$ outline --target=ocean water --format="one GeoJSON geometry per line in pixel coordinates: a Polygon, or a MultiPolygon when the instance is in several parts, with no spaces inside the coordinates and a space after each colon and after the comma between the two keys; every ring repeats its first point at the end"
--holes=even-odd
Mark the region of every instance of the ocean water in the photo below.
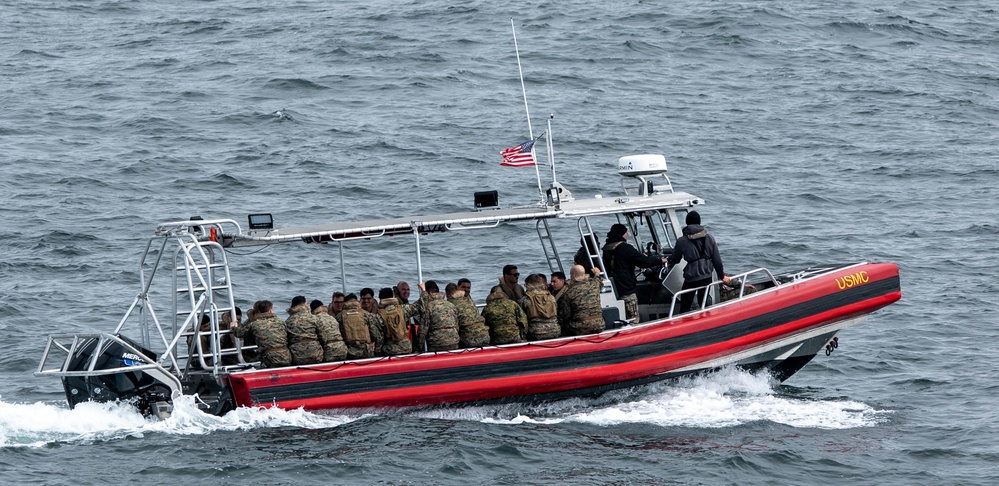
{"type": "MultiPolygon", "coordinates": [[[[999,480],[999,362],[996,358],[999,233],[999,10],[989,2],[659,2],[433,2],[13,1],[0,4],[0,335],[0,477],[6,484],[82,484],[146,481],[211,481],[221,483],[549,484],[996,484],[999,480]],[[529,137],[510,21],[514,19],[535,137],[551,114],[557,178],[580,198],[619,189],[616,158],[641,153],[666,153],[673,185],[708,201],[700,214],[720,245],[729,272],[764,267],[780,272],[826,262],[893,261],[901,266],[903,300],[840,334],[840,349],[814,361],[783,385],[738,371],[615,392],[599,398],[548,403],[352,414],[242,409],[222,417],[206,416],[185,400],[166,422],[149,422],[124,405],[92,404],[69,411],[58,381],[33,377],[47,334],[112,329],[138,291],[140,254],[156,223],[198,216],[245,221],[246,213],[273,212],[278,227],[468,209],[475,191],[497,189],[503,205],[531,204],[538,196],[534,170],[499,167],[499,151],[529,137]]],[[[417,278],[411,240],[344,245],[348,282],[340,281],[336,247],[294,245],[231,256],[240,305],[265,297],[280,303],[299,293],[326,301],[333,290],[379,287],[417,278]]],[[[447,282],[468,276],[479,300],[508,260],[534,272],[545,268],[532,227],[466,233],[423,240],[425,277],[447,282]]],[[[560,250],[567,255],[576,247],[569,224],[560,250]]]]}

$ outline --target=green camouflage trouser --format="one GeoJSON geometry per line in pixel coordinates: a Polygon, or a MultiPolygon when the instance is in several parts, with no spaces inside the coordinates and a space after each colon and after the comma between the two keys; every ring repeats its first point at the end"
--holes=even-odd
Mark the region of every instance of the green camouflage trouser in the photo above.
{"type": "Polygon", "coordinates": [[[459,335],[460,339],[459,346],[462,348],[469,348],[486,346],[490,344],[489,328],[485,324],[479,323],[475,323],[467,326],[459,330],[459,335]]]}
{"type": "Polygon", "coordinates": [[[638,319],[638,307],[637,298],[636,294],[632,293],[633,294],[628,294],[622,297],[625,304],[626,318],[630,320],[631,319],[638,319]]]}
{"type": "Polygon", "coordinates": [[[317,340],[308,340],[290,344],[288,347],[291,353],[293,365],[303,365],[314,364],[322,362],[324,357],[324,353],[323,349],[319,344],[317,340]]]}
{"type": "Polygon", "coordinates": [[[538,320],[530,321],[528,325],[528,340],[540,340],[557,338],[560,334],[560,328],[557,319],[551,319],[547,320],[539,319],[538,320]]]}

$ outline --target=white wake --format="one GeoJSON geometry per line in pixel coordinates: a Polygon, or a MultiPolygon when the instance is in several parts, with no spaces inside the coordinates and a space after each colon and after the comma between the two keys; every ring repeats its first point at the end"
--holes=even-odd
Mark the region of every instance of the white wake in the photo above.
{"type": "Polygon", "coordinates": [[[446,419],[478,420],[489,423],[513,424],[524,423],[554,424],[575,422],[607,426],[632,423],[643,423],[666,427],[686,427],[709,428],[732,427],[754,422],[766,421],[799,428],[844,429],[874,426],[885,421],[891,412],[874,408],[861,402],[846,400],[827,400],[782,396],[775,389],[769,377],[731,369],[727,369],[713,374],[667,383],[647,386],[638,393],[631,391],[613,392],[596,400],[571,399],[540,406],[490,406],[424,411],[423,416],[446,419]]]}
{"type": "Polygon", "coordinates": [[[173,415],[162,421],[144,417],[130,404],[84,402],[71,410],[64,404],[39,403],[27,404],[10,403],[0,400],[0,447],[41,447],[55,442],[88,443],[131,437],[141,437],[149,433],[162,433],[184,435],[208,434],[217,431],[244,430],[277,427],[294,427],[306,429],[332,428],[361,418],[338,415],[321,415],[298,410],[240,408],[220,417],[204,413],[197,409],[193,396],[184,396],[174,402],[173,415]]]}

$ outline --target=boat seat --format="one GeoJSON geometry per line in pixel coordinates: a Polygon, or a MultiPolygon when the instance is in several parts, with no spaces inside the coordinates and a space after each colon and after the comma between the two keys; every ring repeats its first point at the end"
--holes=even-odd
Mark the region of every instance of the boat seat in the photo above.
{"type": "Polygon", "coordinates": [[[605,329],[617,329],[628,322],[621,320],[620,310],[616,307],[604,307],[602,310],[602,316],[605,323],[605,329]]]}

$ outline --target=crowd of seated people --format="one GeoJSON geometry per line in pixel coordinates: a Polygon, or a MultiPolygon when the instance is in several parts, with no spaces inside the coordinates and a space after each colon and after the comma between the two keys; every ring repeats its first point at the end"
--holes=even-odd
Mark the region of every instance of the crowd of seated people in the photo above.
{"type": "MultiPolygon", "coordinates": [[[[688,212],[684,236],[668,259],[660,255],[644,255],[629,244],[628,227],[615,223],[607,234],[607,244],[600,248],[600,241],[594,235],[581,240],[568,278],[563,272],[552,272],[550,283],[544,273],[528,274],[522,287],[517,265],[505,265],[496,285],[491,288],[481,312],[471,296],[471,281],[465,277],[454,283],[447,283],[442,291],[437,281],[420,282],[418,298],[411,302],[411,288],[407,281],[383,289],[363,288],[356,294],[333,293],[327,307],[321,300],[308,302],[305,296],[292,297],[286,319],[276,316],[271,301],[257,301],[242,323],[239,309],[235,308],[236,320],[227,312],[220,317],[219,331],[232,330],[232,335],[257,345],[257,355],[249,357],[244,353],[242,362],[257,360],[267,368],[460,349],[552,339],[559,337],[597,333],[606,329],[599,302],[602,287],[600,261],[595,255],[601,249],[615,286],[625,304],[626,318],[638,319],[634,268],[676,263],[681,257],[690,260],[703,255],[682,256],[684,239],[709,239],[696,212],[688,212]]],[[[238,364],[241,360],[230,350],[237,348],[229,332],[221,335],[222,365],[238,364]]],[[[716,246],[710,246],[714,270],[724,276],[716,246]]],[[[685,290],[690,282],[700,284],[689,265],[685,271],[685,290]]],[[[207,336],[201,335],[201,354],[211,355],[207,336]]],[[[206,315],[199,329],[202,334],[211,329],[206,315]]],[[[694,294],[684,295],[680,311],[694,299],[694,294]]]]}
{"type": "MultiPolygon", "coordinates": [[[[518,266],[506,265],[497,284],[491,290],[481,311],[470,295],[472,282],[465,277],[443,287],[433,280],[418,284],[420,295],[411,302],[409,284],[403,281],[392,287],[381,288],[376,294],[373,288],[363,288],[356,294],[333,293],[328,305],[318,299],[310,300],[301,295],[292,298],[283,318],[278,316],[271,301],[263,300],[254,303],[244,323],[238,309],[235,323],[228,312],[224,313],[219,327],[220,331],[233,330],[220,336],[224,365],[239,365],[234,336],[257,346],[255,357],[264,367],[296,366],[338,361],[470,348],[556,338],[562,335],[572,335],[571,312],[562,312],[560,302],[575,283],[560,272],[552,273],[550,285],[546,274],[529,274],[521,287],[518,266]]],[[[211,354],[207,336],[202,336],[202,354],[211,354]]],[[[211,327],[202,326],[201,332],[207,332],[211,327]]],[[[242,362],[249,362],[248,356],[244,353],[242,362]]]]}

